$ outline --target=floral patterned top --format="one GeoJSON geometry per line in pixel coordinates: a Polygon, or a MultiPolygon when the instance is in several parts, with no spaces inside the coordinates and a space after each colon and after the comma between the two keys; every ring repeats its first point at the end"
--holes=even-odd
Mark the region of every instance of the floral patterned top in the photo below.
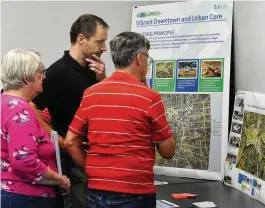
{"type": "Polygon", "coordinates": [[[53,186],[39,185],[35,183],[40,180],[47,171],[47,166],[58,173],[56,164],[55,151],[52,141],[46,131],[42,128],[40,123],[35,115],[35,113],[26,100],[18,97],[4,94],[1,94],[1,153],[1,189],[6,191],[24,195],[50,197],[55,197],[55,191],[53,186]]]}

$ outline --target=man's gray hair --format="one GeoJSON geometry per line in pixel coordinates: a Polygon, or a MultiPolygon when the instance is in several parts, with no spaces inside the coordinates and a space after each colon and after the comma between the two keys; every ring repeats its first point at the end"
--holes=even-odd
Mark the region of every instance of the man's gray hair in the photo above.
{"type": "Polygon", "coordinates": [[[42,62],[41,63],[40,54],[37,52],[32,50],[18,49],[14,49],[10,51],[3,57],[1,64],[1,80],[3,87],[4,90],[13,89],[18,89],[23,87],[26,83],[26,81],[33,81],[35,77],[35,74],[37,70],[44,70],[44,66],[42,62]]]}
{"type": "Polygon", "coordinates": [[[110,45],[110,50],[113,62],[115,66],[115,68],[124,68],[130,66],[133,61],[136,57],[137,53],[141,52],[145,49],[149,50],[150,48],[150,44],[148,40],[142,35],[138,33],[132,32],[124,32],[119,34],[111,40],[110,45]]]}

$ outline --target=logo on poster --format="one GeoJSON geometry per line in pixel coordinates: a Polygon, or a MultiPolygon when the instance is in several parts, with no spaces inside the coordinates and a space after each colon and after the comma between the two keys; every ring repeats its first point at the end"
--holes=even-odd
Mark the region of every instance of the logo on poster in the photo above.
{"type": "Polygon", "coordinates": [[[140,18],[145,18],[151,16],[158,16],[162,13],[158,11],[154,11],[156,12],[141,12],[137,13],[137,17],[140,18]]]}

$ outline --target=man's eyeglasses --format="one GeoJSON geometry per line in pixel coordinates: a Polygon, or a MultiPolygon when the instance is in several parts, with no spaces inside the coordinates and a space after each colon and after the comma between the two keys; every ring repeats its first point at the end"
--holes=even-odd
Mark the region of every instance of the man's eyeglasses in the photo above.
{"type": "Polygon", "coordinates": [[[142,52],[139,52],[142,54],[146,56],[147,56],[147,64],[148,66],[151,65],[152,61],[153,63],[153,58],[152,58],[146,54],[142,52]]]}

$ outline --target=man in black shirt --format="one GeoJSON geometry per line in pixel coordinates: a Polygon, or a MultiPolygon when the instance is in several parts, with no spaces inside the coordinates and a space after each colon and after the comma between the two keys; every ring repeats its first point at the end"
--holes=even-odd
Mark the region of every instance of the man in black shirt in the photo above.
{"type": "MultiPolygon", "coordinates": [[[[47,70],[45,75],[46,77],[43,84],[43,92],[36,97],[31,104],[45,129],[50,133],[54,129],[59,133],[58,141],[62,148],[62,137],[65,137],[69,126],[79,106],[85,89],[100,81],[105,78],[106,75],[104,62],[100,58],[101,54],[106,50],[105,42],[107,39],[108,26],[106,22],[97,16],[89,14],[86,14],[79,17],[73,24],[70,32],[71,46],[70,51],[65,51],[63,57],[51,65],[47,70]],[[47,107],[51,117],[53,129],[49,126],[44,122],[39,113],[38,110],[42,110],[47,107]]],[[[62,164],[63,172],[71,179],[71,189],[69,195],[64,198],[64,208],[76,208],[87,207],[87,197],[86,193],[87,189],[87,181],[86,174],[79,169],[72,161],[69,155],[62,151],[62,164]]]]}

